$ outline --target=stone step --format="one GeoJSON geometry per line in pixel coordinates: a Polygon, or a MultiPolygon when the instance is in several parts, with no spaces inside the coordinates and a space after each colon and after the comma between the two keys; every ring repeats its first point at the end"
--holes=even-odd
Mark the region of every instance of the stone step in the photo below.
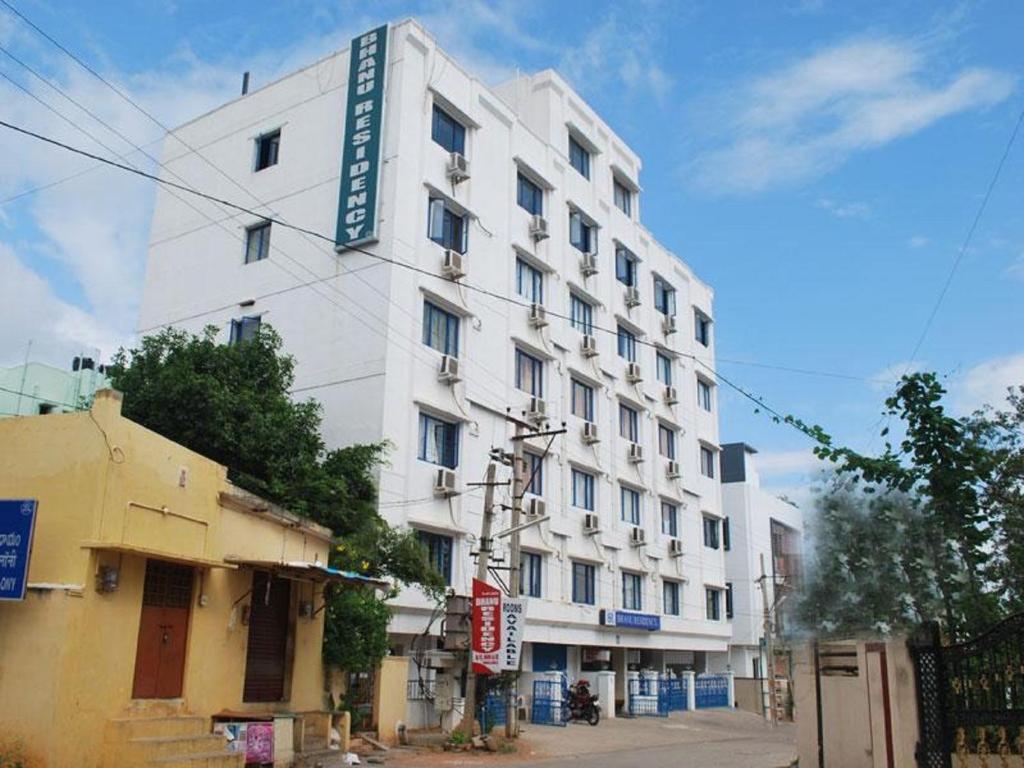
{"type": "Polygon", "coordinates": [[[154,758],[148,761],[146,765],[161,768],[244,768],[245,762],[245,752],[229,752],[225,750],[173,755],[154,758]]]}
{"type": "Polygon", "coordinates": [[[208,731],[207,721],[205,717],[189,715],[169,715],[167,716],[132,717],[110,719],[107,723],[107,735],[109,739],[125,743],[132,739],[150,737],[180,737],[205,735],[208,731]]]}
{"type": "Polygon", "coordinates": [[[225,749],[227,742],[226,738],[221,734],[200,734],[183,736],[150,736],[133,738],[128,740],[129,750],[133,756],[144,759],[196,753],[212,752],[225,749]]]}

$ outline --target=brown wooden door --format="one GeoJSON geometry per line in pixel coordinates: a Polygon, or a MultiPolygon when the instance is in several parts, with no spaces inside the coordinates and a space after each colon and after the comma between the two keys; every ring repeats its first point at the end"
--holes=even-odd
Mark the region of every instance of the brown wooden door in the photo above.
{"type": "Polygon", "coordinates": [[[193,586],[193,568],[157,560],[147,560],[132,698],[179,698],[182,693],[187,638],[193,586]]]}
{"type": "Polygon", "coordinates": [[[243,698],[244,702],[259,702],[282,701],[285,697],[286,658],[290,617],[290,602],[291,584],[287,580],[276,578],[266,572],[254,572],[249,624],[248,641],[243,698]]]}

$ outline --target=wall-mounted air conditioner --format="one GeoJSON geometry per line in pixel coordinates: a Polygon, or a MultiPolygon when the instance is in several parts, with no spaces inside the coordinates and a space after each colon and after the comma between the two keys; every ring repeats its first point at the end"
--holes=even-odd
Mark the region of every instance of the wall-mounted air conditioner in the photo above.
{"type": "Polygon", "coordinates": [[[527,507],[527,514],[531,517],[542,517],[546,516],[546,503],[543,499],[537,498],[530,498],[527,507]]]}
{"type": "Polygon", "coordinates": [[[638,363],[632,362],[627,364],[626,373],[626,380],[630,383],[636,384],[642,382],[642,376],[640,366],[638,363]]]}
{"type": "Polygon", "coordinates": [[[452,249],[446,249],[444,253],[442,268],[442,275],[452,280],[458,280],[465,276],[462,254],[452,249]]]}
{"type": "Polygon", "coordinates": [[[593,513],[584,514],[583,525],[584,532],[590,534],[596,533],[600,531],[600,520],[598,515],[593,513]]]}
{"type": "Polygon", "coordinates": [[[678,403],[678,394],[676,388],[672,386],[666,386],[664,393],[664,400],[667,405],[674,405],[678,403]]]}
{"type": "Polygon", "coordinates": [[[461,182],[470,178],[468,159],[460,153],[456,152],[451,152],[449,158],[446,170],[446,174],[449,180],[456,184],[461,182]]]}
{"type": "Polygon", "coordinates": [[[630,543],[634,546],[641,546],[645,545],[645,529],[633,525],[630,532],[630,543]]]}
{"type": "Polygon", "coordinates": [[[677,479],[681,476],[679,462],[674,460],[670,460],[667,465],[666,474],[667,478],[672,480],[677,479]]]}
{"type": "Polygon", "coordinates": [[[596,337],[589,335],[583,335],[581,342],[581,352],[584,357],[593,357],[598,354],[596,337]]]}
{"type": "Polygon", "coordinates": [[[632,463],[636,464],[644,461],[643,450],[641,445],[637,443],[631,443],[628,452],[628,460],[632,463]]]}
{"type": "Polygon", "coordinates": [[[676,332],[677,329],[675,316],[667,315],[663,318],[662,325],[662,330],[665,335],[670,335],[676,332]]]}
{"type": "Polygon", "coordinates": [[[457,480],[455,471],[448,469],[440,468],[436,471],[434,485],[434,495],[440,497],[445,498],[457,495],[457,490],[456,486],[457,480]]]}
{"type": "Polygon", "coordinates": [[[597,254],[591,253],[587,253],[582,256],[580,264],[581,273],[585,277],[589,277],[597,274],[599,270],[598,267],[597,254]]]}
{"type": "Polygon", "coordinates": [[[592,422],[585,422],[583,426],[582,438],[585,444],[591,445],[599,442],[598,428],[596,423],[592,422]]]}
{"type": "Polygon", "coordinates": [[[527,417],[534,422],[539,422],[544,420],[546,415],[546,403],[542,398],[532,397],[528,408],[527,417]]]}
{"type": "Polygon", "coordinates": [[[535,302],[530,308],[529,322],[532,327],[537,328],[541,328],[546,326],[549,324],[546,316],[546,310],[544,306],[535,302]]]}
{"type": "Polygon", "coordinates": [[[672,538],[669,542],[669,554],[674,557],[679,557],[683,555],[683,543],[680,539],[672,538]]]}
{"type": "Polygon", "coordinates": [[[460,380],[459,363],[458,359],[448,355],[442,357],[437,378],[444,383],[453,384],[460,380]]]}
{"type": "Polygon", "coordinates": [[[628,287],[625,292],[625,303],[627,307],[632,308],[639,306],[641,304],[640,291],[635,287],[628,287]]]}
{"type": "Polygon", "coordinates": [[[533,215],[530,222],[529,233],[532,239],[538,242],[549,237],[548,223],[544,216],[539,215],[533,215]]]}

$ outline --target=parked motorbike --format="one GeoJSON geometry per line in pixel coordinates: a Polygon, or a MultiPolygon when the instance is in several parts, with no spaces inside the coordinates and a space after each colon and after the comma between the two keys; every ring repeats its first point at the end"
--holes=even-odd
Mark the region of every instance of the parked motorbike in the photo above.
{"type": "Polygon", "coordinates": [[[588,681],[581,680],[568,688],[568,715],[570,720],[582,720],[595,727],[600,719],[600,708],[597,695],[591,694],[588,681]]]}

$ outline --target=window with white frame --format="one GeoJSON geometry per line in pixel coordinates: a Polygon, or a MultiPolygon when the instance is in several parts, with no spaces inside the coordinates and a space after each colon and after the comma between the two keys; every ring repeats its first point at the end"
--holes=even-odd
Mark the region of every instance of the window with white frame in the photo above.
{"type": "Polygon", "coordinates": [[[593,335],[593,306],[587,301],[583,299],[574,293],[570,293],[570,321],[573,328],[585,335],[593,335]]]}
{"type": "Polygon", "coordinates": [[[587,563],[572,561],[572,601],[579,604],[594,605],[596,601],[596,569],[594,565],[587,563]]]}
{"type": "Polygon", "coordinates": [[[459,423],[451,422],[421,411],[419,418],[419,445],[418,458],[423,461],[453,469],[458,466],[458,451],[459,423]]]}
{"type": "Polygon", "coordinates": [[[676,581],[665,580],[663,583],[663,614],[673,616],[679,616],[681,612],[681,604],[680,595],[681,587],[680,582],[676,581]]]}
{"type": "Polygon", "coordinates": [[[543,467],[544,461],[542,455],[534,453],[530,451],[524,451],[525,475],[525,492],[538,496],[543,496],[543,491],[544,476],[543,467]]]}
{"type": "Polygon", "coordinates": [[[523,551],[521,555],[520,564],[520,593],[528,597],[542,597],[542,554],[523,551]]]}
{"type": "Polygon", "coordinates": [[[248,264],[266,259],[269,255],[271,228],[271,222],[265,221],[246,229],[246,242],[245,263],[248,264]]]}
{"type": "Polygon", "coordinates": [[[635,526],[641,525],[641,499],[640,492],[636,489],[625,486],[620,486],[620,507],[621,519],[628,524],[635,526]]]}
{"type": "Polygon", "coordinates": [[[717,588],[706,587],[706,619],[713,621],[721,621],[721,590],[717,588]]]}
{"type": "Polygon", "coordinates": [[[571,474],[572,484],[572,506],[589,511],[594,511],[595,507],[595,478],[593,474],[573,467],[571,474]]]}
{"type": "Polygon", "coordinates": [[[519,206],[528,212],[534,215],[543,215],[543,191],[541,187],[526,176],[520,171],[517,175],[517,202],[519,206]]]}
{"type": "Polygon", "coordinates": [[[697,382],[697,398],[699,407],[703,410],[709,412],[712,410],[712,387],[710,383],[698,375],[697,382]]]}
{"type": "Polygon", "coordinates": [[[702,445],[700,448],[700,455],[701,473],[705,476],[713,479],[715,476],[715,453],[711,448],[702,445]]]}
{"type": "Polygon", "coordinates": [[[703,534],[704,546],[711,549],[719,549],[720,545],[720,523],[718,519],[707,516],[703,516],[703,534]]]}
{"type": "Polygon", "coordinates": [[[517,347],[515,351],[515,387],[536,397],[543,397],[543,361],[517,347]]]}
{"type": "Polygon", "coordinates": [[[640,443],[639,411],[637,409],[620,402],[619,409],[619,417],[620,437],[628,440],[633,443],[640,443]]]}
{"type": "Polygon", "coordinates": [[[661,313],[666,316],[675,316],[676,312],[675,290],[662,278],[656,277],[654,281],[654,300],[655,308],[661,313]]]}
{"type": "Polygon", "coordinates": [[[663,423],[659,423],[658,428],[658,434],[659,454],[664,457],[672,460],[676,460],[676,434],[675,429],[663,423]]]}
{"type": "Polygon", "coordinates": [[[570,165],[586,178],[590,179],[590,153],[579,141],[570,134],[568,138],[568,150],[570,165]]]}
{"type": "Polygon", "coordinates": [[[424,530],[416,530],[417,538],[426,551],[428,563],[442,576],[446,585],[452,585],[452,570],[454,542],[453,537],[424,530]]]}
{"type": "Polygon", "coordinates": [[[695,340],[706,348],[710,345],[711,337],[711,320],[702,312],[696,308],[694,309],[695,323],[695,340]]]}
{"type": "Polygon", "coordinates": [[[622,604],[624,610],[640,611],[643,609],[642,580],[641,574],[626,571],[622,571],[622,604]]]}
{"type": "Polygon", "coordinates": [[[261,325],[261,317],[257,315],[243,317],[239,319],[232,319],[231,322],[229,336],[229,345],[235,345],[250,341],[256,337],[261,325]]]}
{"type": "Polygon", "coordinates": [[[433,107],[432,124],[432,140],[449,152],[456,152],[465,155],[465,141],[466,127],[438,105],[436,103],[433,107]]]}
{"type": "Polygon", "coordinates": [[[437,197],[431,197],[429,201],[428,234],[429,239],[445,248],[465,254],[468,244],[468,220],[465,214],[457,212],[445,199],[437,197]]]}
{"type": "Polygon", "coordinates": [[[443,309],[430,301],[424,300],[423,332],[423,343],[445,355],[458,358],[459,350],[459,328],[460,320],[458,316],[443,309]]]}
{"type": "Polygon", "coordinates": [[[579,211],[570,209],[569,217],[570,221],[570,242],[573,247],[586,254],[597,254],[597,227],[583,216],[579,211]]]}
{"type": "Polygon", "coordinates": [[[516,258],[516,283],[518,295],[530,303],[543,304],[544,300],[544,277],[543,272],[521,258],[516,258]]]}
{"type": "Polygon", "coordinates": [[[636,362],[637,338],[635,334],[619,323],[617,331],[618,349],[618,355],[629,362],[636,362]]]}
{"type": "Polygon", "coordinates": [[[635,287],[637,283],[637,274],[638,262],[636,256],[623,246],[616,247],[616,277],[618,281],[629,287],[635,287]]]}
{"type": "Polygon", "coordinates": [[[280,129],[259,136],[256,140],[256,164],[255,171],[260,171],[277,164],[279,159],[279,154],[281,134],[280,129]]]}
{"type": "Polygon", "coordinates": [[[613,181],[613,198],[615,206],[628,216],[631,216],[632,191],[624,184],[616,178],[613,181]]]}
{"type": "Polygon", "coordinates": [[[659,352],[656,355],[656,375],[659,382],[667,386],[671,386],[673,382],[672,371],[672,359],[666,355],[659,352]]]}
{"type": "Polygon", "coordinates": [[[679,524],[678,517],[678,507],[675,503],[663,500],[661,503],[661,530],[663,534],[674,538],[678,537],[679,524]]]}
{"type": "Polygon", "coordinates": [[[571,408],[573,415],[590,422],[594,422],[594,388],[591,386],[577,379],[573,378],[571,381],[571,408]]]}

